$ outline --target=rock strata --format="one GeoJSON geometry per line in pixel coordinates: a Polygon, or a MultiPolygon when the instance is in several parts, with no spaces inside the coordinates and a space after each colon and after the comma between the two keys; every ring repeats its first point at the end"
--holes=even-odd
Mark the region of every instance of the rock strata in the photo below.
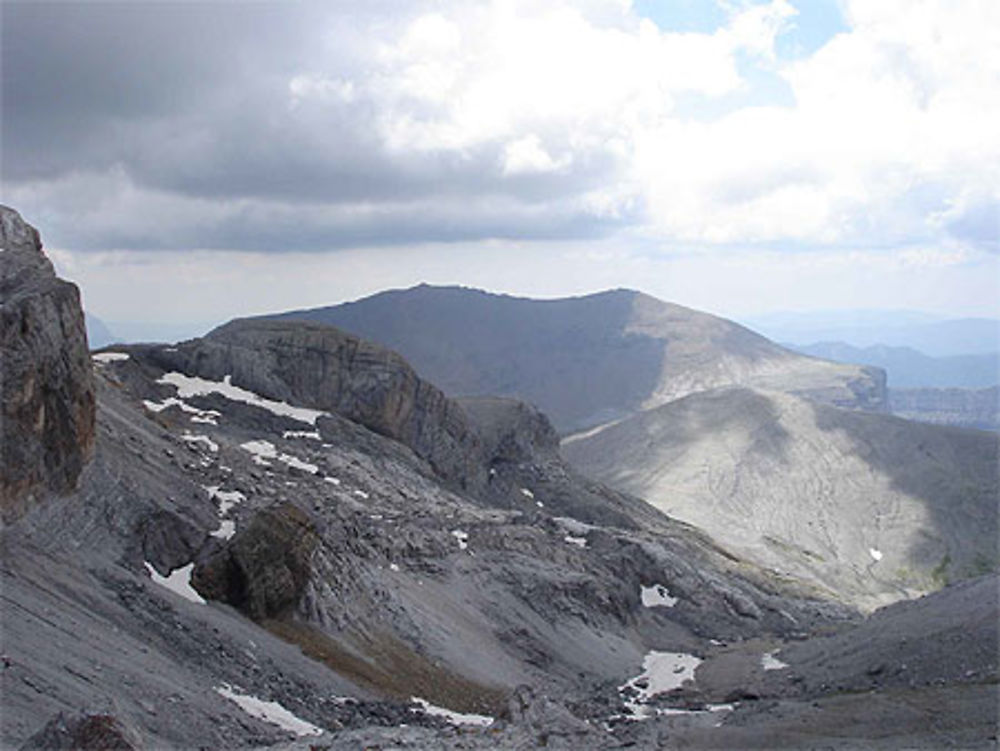
{"type": "Polygon", "coordinates": [[[204,338],[180,345],[174,352],[160,352],[163,367],[218,381],[230,375],[232,384],[271,399],[284,400],[338,414],[373,431],[403,443],[428,462],[438,475],[463,487],[482,483],[484,478],[479,462],[479,442],[460,407],[430,383],[419,378],[411,367],[396,353],[339,331],[331,326],[288,322],[237,320],[218,328],[204,338]]]}
{"type": "Polygon", "coordinates": [[[2,415],[0,429],[0,520],[7,525],[50,493],[65,494],[75,489],[82,469],[92,455],[94,443],[95,405],[94,385],[79,292],[74,284],[59,279],[42,251],[39,233],[10,208],[0,206],[0,385],[2,389],[2,415]]]}

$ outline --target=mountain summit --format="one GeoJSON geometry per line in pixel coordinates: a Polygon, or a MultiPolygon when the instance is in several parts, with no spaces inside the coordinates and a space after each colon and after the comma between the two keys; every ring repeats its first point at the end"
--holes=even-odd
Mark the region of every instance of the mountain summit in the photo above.
{"type": "Polygon", "coordinates": [[[579,297],[539,300],[493,294],[470,288],[421,285],[410,289],[388,291],[351,303],[282,314],[277,317],[326,323],[392,348],[404,356],[420,374],[452,395],[492,394],[516,397],[536,404],[562,433],[586,429],[699,391],[720,386],[741,385],[787,392],[839,406],[884,412],[886,402],[884,373],[876,368],[834,363],[794,353],[731,321],[660,300],[633,290],[618,289],[579,297]]]}

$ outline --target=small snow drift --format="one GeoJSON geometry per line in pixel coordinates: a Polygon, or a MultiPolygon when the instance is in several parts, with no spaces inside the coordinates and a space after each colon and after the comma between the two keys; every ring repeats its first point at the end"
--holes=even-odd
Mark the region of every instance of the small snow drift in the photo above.
{"type": "Polygon", "coordinates": [[[494,718],[484,715],[460,713],[440,707],[436,706],[421,698],[412,696],[411,701],[418,705],[420,709],[412,711],[421,711],[428,715],[440,717],[454,725],[467,725],[483,727],[487,727],[493,724],[494,718]]]}
{"type": "Polygon", "coordinates": [[[279,416],[288,417],[298,421],[314,425],[319,417],[327,414],[322,411],[293,406],[285,402],[268,399],[250,391],[231,385],[231,375],[226,375],[221,382],[212,381],[198,377],[188,376],[178,372],[168,372],[156,382],[176,386],[179,398],[219,394],[228,399],[259,407],[279,416]]]}
{"type": "Polygon", "coordinates": [[[297,717],[278,702],[262,700],[251,695],[240,693],[225,683],[215,688],[216,692],[233,702],[249,715],[278,726],[301,737],[321,735],[325,730],[297,717]]]}
{"type": "Polygon", "coordinates": [[[659,606],[668,607],[674,607],[679,600],[675,597],[671,596],[668,589],[665,586],[657,584],[650,587],[640,586],[640,595],[644,607],[650,608],[659,606]]]}
{"type": "Polygon", "coordinates": [[[193,562],[174,570],[166,577],[159,574],[149,561],[143,563],[152,581],[156,584],[166,588],[185,599],[198,604],[206,604],[206,602],[191,585],[190,581],[194,566],[193,562]]]}
{"type": "Polygon", "coordinates": [[[790,667],[789,665],[775,657],[776,651],[765,653],[761,656],[761,666],[765,671],[780,670],[790,667]]]}

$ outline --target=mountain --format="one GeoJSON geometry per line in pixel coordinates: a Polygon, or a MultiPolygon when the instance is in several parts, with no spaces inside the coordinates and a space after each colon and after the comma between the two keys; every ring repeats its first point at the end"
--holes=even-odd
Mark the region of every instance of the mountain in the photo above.
{"type": "Polygon", "coordinates": [[[530,300],[463,288],[422,286],[386,292],[353,303],[283,314],[274,318],[326,323],[380,343],[404,355],[422,376],[439,385],[447,394],[513,396],[537,405],[563,433],[592,427],[709,387],[737,384],[787,391],[839,405],[878,410],[885,409],[884,375],[878,369],[827,362],[793,353],[734,323],[625,289],[557,300],[530,300]]]}
{"type": "Polygon", "coordinates": [[[91,349],[99,349],[122,340],[114,334],[102,320],[90,313],[85,313],[85,319],[87,334],[88,344],[91,349]]]}
{"type": "Polygon", "coordinates": [[[984,354],[958,355],[943,357],[930,357],[910,347],[894,347],[883,345],[857,347],[841,342],[820,342],[806,345],[787,345],[791,349],[815,357],[846,363],[855,363],[879,367],[887,372],[887,386],[892,390],[903,388],[985,388],[1000,385],[1000,354],[996,351],[984,354]]]}
{"type": "Polygon", "coordinates": [[[854,310],[807,313],[775,313],[743,318],[744,323],[774,340],[802,345],[826,341],[841,341],[860,348],[876,346],[908,347],[934,357],[944,357],[981,354],[989,355],[1000,351],[1000,318],[949,318],[933,314],[911,311],[854,310]]]}
{"type": "Polygon", "coordinates": [[[574,466],[597,480],[639,496],[671,516],[700,527],[736,554],[784,574],[805,579],[865,609],[931,591],[951,580],[977,575],[997,568],[998,436],[990,433],[916,423],[885,415],[845,410],[786,394],[745,388],[727,388],[698,393],[642,413],[597,432],[563,441],[563,454],[574,466]]]}
{"type": "MultiPolygon", "coordinates": [[[[988,576],[866,618],[810,588],[738,558],[701,532],[629,496],[582,477],[559,457],[557,433],[542,413],[507,397],[452,400],[393,352],[328,326],[296,322],[234,321],[199,339],[172,345],[115,346],[75,361],[87,344],[76,290],[52,283],[33,229],[11,216],[0,258],[4,316],[32,333],[54,309],[62,325],[40,328],[45,335],[5,338],[0,380],[35,419],[3,421],[4,441],[34,445],[66,482],[39,481],[1,529],[0,746],[7,748],[285,748],[593,749],[660,746],[664,737],[685,747],[935,747],[943,737],[962,748],[990,747],[997,723],[997,576],[988,576]],[[96,419],[65,422],[88,393],[96,396],[96,419]],[[33,237],[31,265],[9,251],[10,237],[33,237]],[[43,430],[52,420],[65,431],[43,430]]],[[[4,479],[33,466],[35,453],[2,452],[4,479]]]]}

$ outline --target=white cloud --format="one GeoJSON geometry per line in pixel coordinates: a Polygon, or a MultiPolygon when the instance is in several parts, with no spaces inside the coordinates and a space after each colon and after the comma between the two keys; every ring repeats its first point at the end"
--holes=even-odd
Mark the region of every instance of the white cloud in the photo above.
{"type": "Polygon", "coordinates": [[[503,171],[505,175],[528,173],[539,173],[556,171],[568,165],[571,159],[567,156],[557,161],[546,151],[537,135],[530,134],[509,143],[505,146],[503,158],[503,171]]]}
{"type": "MultiPolygon", "coordinates": [[[[810,54],[784,61],[775,43],[792,25],[800,0],[728,3],[728,21],[712,33],[672,32],[636,15],[628,0],[435,2],[373,3],[354,13],[332,6],[313,11],[274,45],[260,46],[250,75],[242,66],[205,85],[182,65],[140,118],[79,119],[81,140],[14,138],[23,170],[4,184],[5,197],[40,227],[50,245],[89,251],[61,255],[96,291],[171,314],[171,293],[141,293],[135,281],[152,268],[191,293],[186,304],[202,318],[242,312],[224,290],[260,296],[260,310],[324,302],[425,279],[545,295],[624,285],[716,309],[710,299],[753,301],[749,280],[777,300],[784,282],[790,305],[814,300],[875,303],[880,291],[863,280],[850,289],[851,273],[894,275],[907,283],[881,280],[896,306],[963,304],[963,283],[972,308],[996,297],[995,267],[986,260],[1000,249],[996,217],[1000,201],[1000,3],[982,0],[843,0],[847,28],[810,54]],[[788,88],[786,104],[759,98],[762,77],[788,88]],[[110,249],[157,249],[164,262],[145,254],[105,254],[110,249]],[[717,105],[691,117],[690,100],[717,105]],[[338,255],[313,259],[293,251],[331,251],[338,255]],[[235,253],[174,252],[186,248],[219,248],[235,253]],[[92,141],[101,145],[91,160],[80,156],[92,141]],[[287,253],[273,262],[256,250],[287,253]],[[316,279],[351,279],[335,288],[316,279]]],[[[198,59],[231,60],[211,38],[198,59]]],[[[32,124],[77,122],[40,109],[32,124]]],[[[65,101],[48,91],[33,92],[21,103],[65,101]]],[[[159,23],[143,44],[161,44],[159,23]]],[[[102,65],[121,62],[87,48],[102,65]]],[[[52,38],[47,59],[67,46],[52,38]]],[[[156,60],[169,69],[172,57],[161,49],[156,60]]],[[[130,38],[125,25],[107,39],[130,38]]],[[[156,85],[143,76],[136,91],[156,85]]]]}
{"type": "Polygon", "coordinates": [[[778,68],[793,90],[795,106],[745,108],[708,123],[668,121],[639,135],[636,164],[660,232],[667,237],[706,242],[787,241],[824,244],[845,243],[874,246],[941,240],[939,216],[975,185],[982,193],[1000,171],[1000,26],[1000,5],[972,0],[869,3],[862,0],[846,6],[853,29],[836,37],[810,57],[778,68]],[[936,197],[936,206],[915,200],[915,194],[936,197]],[[734,186],[748,187],[734,198],[734,186]]]}

